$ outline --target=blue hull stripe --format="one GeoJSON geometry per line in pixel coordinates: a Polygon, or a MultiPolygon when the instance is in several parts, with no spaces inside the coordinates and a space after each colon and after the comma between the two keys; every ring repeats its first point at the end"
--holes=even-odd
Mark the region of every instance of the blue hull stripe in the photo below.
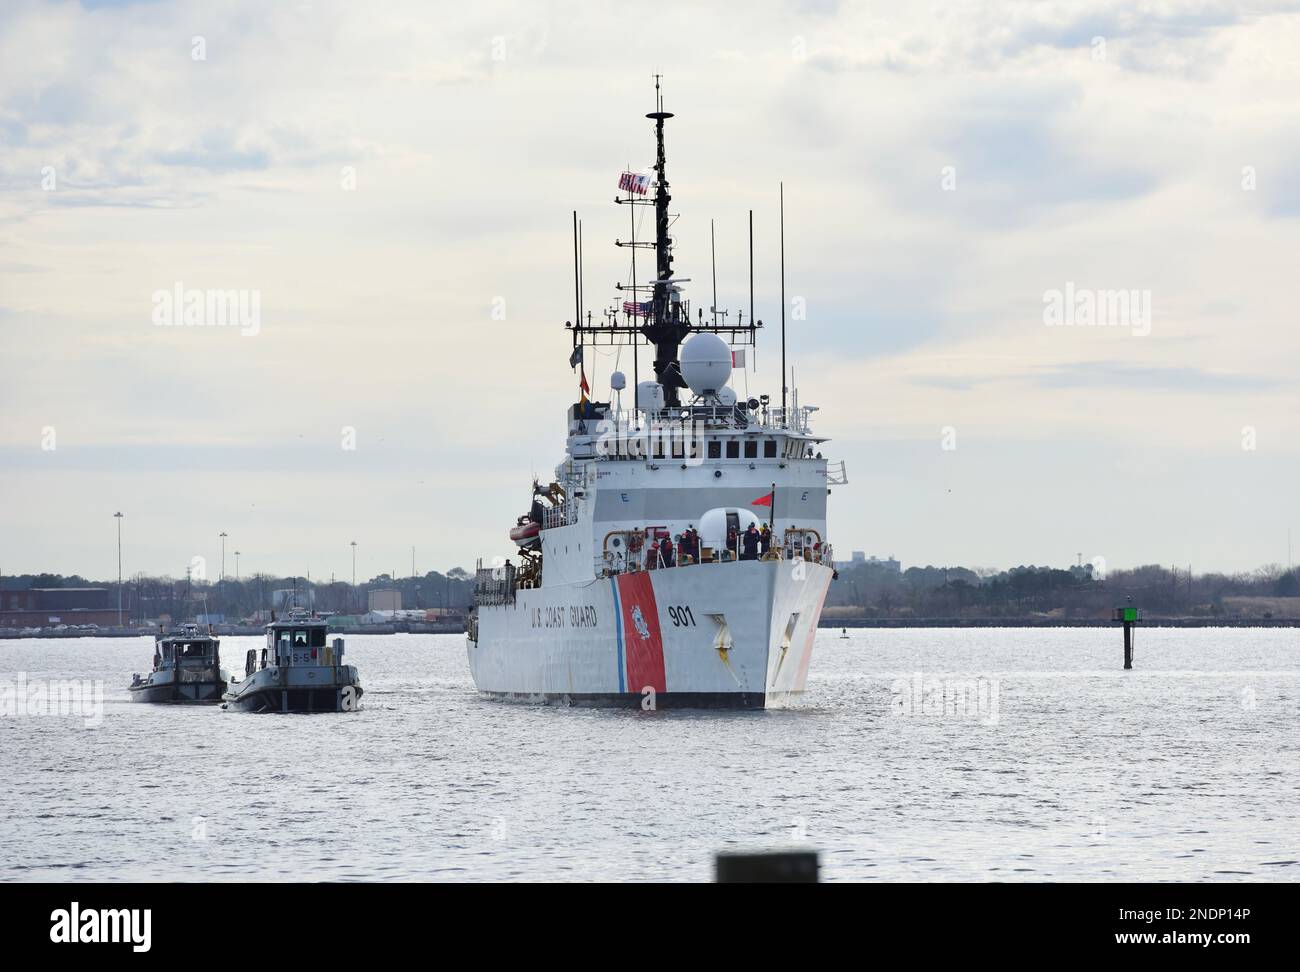
{"type": "Polygon", "coordinates": [[[617,645],[618,684],[620,693],[626,692],[626,682],[624,668],[624,642],[621,612],[621,605],[616,577],[611,577],[610,581],[612,589],[615,621],[616,625],[617,645]]]}

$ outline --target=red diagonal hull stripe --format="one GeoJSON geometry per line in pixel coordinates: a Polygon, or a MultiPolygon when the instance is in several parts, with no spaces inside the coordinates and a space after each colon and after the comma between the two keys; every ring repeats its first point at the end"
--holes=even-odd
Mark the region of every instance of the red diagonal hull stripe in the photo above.
{"type": "Polygon", "coordinates": [[[641,694],[646,687],[651,687],[657,692],[667,692],[663,646],[656,601],[650,573],[640,572],[619,575],[617,579],[623,620],[628,692],[641,694]]]}

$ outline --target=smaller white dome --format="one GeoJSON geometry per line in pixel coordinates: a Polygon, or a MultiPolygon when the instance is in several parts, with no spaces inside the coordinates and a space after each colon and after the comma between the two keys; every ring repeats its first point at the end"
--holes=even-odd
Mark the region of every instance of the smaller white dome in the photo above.
{"type": "Polygon", "coordinates": [[[665,395],[663,386],[659,382],[649,381],[643,381],[638,384],[637,391],[637,408],[649,411],[658,411],[663,409],[665,405],[665,395]]]}
{"type": "Polygon", "coordinates": [[[726,547],[728,514],[737,514],[738,532],[744,533],[752,523],[756,528],[762,525],[758,518],[752,511],[742,508],[714,508],[705,512],[700,518],[697,529],[703,545],[710,546],[717,550],[726,547]]]}
{"type": "Polygon", "coordinates": [[[611,389],[615,391],[623,391],[626,387],[626,376],[620,371],[616,371],[611,374],[610,383],[611,389]]]}

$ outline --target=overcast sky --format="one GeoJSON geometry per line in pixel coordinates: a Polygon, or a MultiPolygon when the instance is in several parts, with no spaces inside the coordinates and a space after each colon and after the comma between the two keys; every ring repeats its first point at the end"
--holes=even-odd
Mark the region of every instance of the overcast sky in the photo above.
{"type": "MultiPolygon", "coordinates": [[[[619,170],[652,162],[652,73],[664,73],[678,269],[707,307],[709,219],[717,220],[719,304],[747,310],[746,210],[755,210],[757,314],[770,325],[747,386],[779,395],[777,185],[785,180],[787,263],[790,356],[801,395],[852,481],[832,495],[830,537],[843,557],[853,548],[915,564],[1067,564],[1102,556],[1111,569],[1149,562],[1235,571],[1287,560],[1287,528],[1300,528],[1300,342],[1295,297],[1300,239],[1300,13],[1278,4],[969,4],[761,3],[710,12],[699,4],[485,3],[5,3],[0,31],[0,570],[76,572],[102,579],[116,574],[115,510],[124,512],[124,571],[181,575],[196,555],[216,574],[225,530],[228,573],[259,571],[349,577],[353,539],[360,579],[387,571],[439,570],[504,553],[534,474],[545,475],[562,457],[565,409],[575,392],[563,322],[572,317],[570,211],[583,217],[587,306],[598,313],[626,277],[627,209],[612,205],[619,170]],[[245,291],[260,302],[257,328],[159,326],[156,292],[184,288],[245,291]],[[1135,315],[1100,326],[1050,326],[1045,315],[1068,292],[1136,291],[1135,315]]],[[[596,397],[606,396],[613,358],[592,365],[596,397]]]]}

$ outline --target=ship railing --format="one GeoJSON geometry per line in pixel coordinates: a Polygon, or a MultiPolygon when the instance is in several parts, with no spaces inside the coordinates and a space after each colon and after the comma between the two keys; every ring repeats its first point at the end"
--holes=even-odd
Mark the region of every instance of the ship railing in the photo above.
{"type": "Polygon", "coordinates": [[[769,410],[769,422],[773,427],[782,428],[801,433],[810,433],[810,415],[817,408],[806,406],[797,406],[789,408],[782,408],[774,407],[769,410]]]}
{"type": "Polygon", "coordinates": [[[577,522],[576,509],[570,504],[566,502],[558,506],[543,509],[541,526],[543,530],[572,525],[577,522]]]}
{"type": "Polygon", "coordinates": [[[480,559],[476,568],[474,583],[473,599],[476,605],[503,605],[516,603],[516,567],[508,562],[501,566],[484,568],[480,559]]]}
{"type": "MultiPolygon", "coordinates": [[[[690,404],[655,409],[637,408],[610,411],[606,418],[617,425],[625,425],[635,429],[660,424],[687,425],[700,422],[707,428],[729,428],[792,431],[802,433],[810,433],[810,414],[817,409],[809,406],[790,408],[771,407],[750,411],[741,404],[731,406],[690,404]]],[[[592,424],[588,429],[589,434],[598,435],[598,427],[592,424]]]]}
{"type": "Polygon", "coordinates": [[[846,485],[848,482],[846,468],[844,459],[833,462],[828,462],[824,472],[826,479],[828,485],[846,485]]]}
{"type": "MultiPolygon", "coordinates": [[[[671,557],[665,557],[660,548],[647,541],[646,550],[633,553],[614,554],[609,552],[594,559],[597,576],[607,576],[692,565],[698,563],[709,565],[738,562],[746,559],[741,541],[738,536],[733,543],[723,548],[701,546],[701,559],[697,560],[692,552],[683,556],[683,546],[679,539],[672,541],[671,557]],[[710,559],[703,559],[706,553],[710,559]]],[[[834,559],[832,545],[818,540],[812,543],[788,539],[784,544],[772,542],[767,551],[759,551],[753,559],[761,561],[782,561],[814,563],[833,568],[834,559]]]]}
{"type": "Polygon", "coordinates": [[[608,424],[590,428],[590,432],[596,440],[597,445],[612,438],[629,438],[669,435],[684,436],[698,430],[725,428],[745,429],[757,427],[760,423],[751,419],[746,410],[739,406],[714,406],[686,405],[649,409],[639,408],[613,411],[607,416],[608,424]]]}

